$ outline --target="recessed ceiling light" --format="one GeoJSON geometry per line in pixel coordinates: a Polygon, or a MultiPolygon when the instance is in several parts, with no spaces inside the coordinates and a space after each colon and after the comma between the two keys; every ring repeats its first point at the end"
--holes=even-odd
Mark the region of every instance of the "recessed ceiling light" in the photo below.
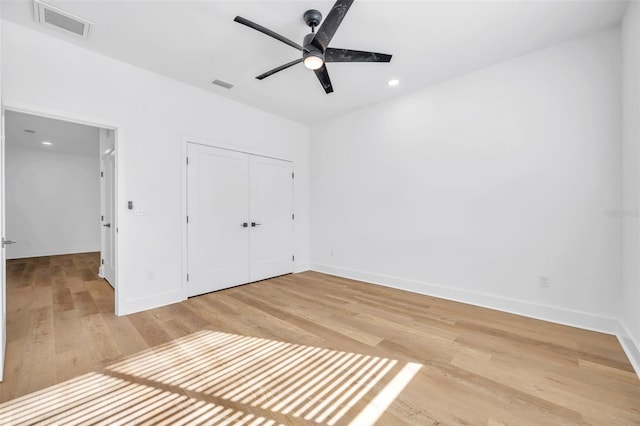
{"type": "Polygon", "coordinates": [[[387,84],[389,85],[387,86],[392,86],[390,87],[397,86],[399,84],[399,80],[395,79],[391,79],[393,80],[389,80],[387,84]]]}
{"type": "Polygon", "coordinates": [[[52,144],[52,142],[47,141],[43,141],[42,144],[47,146],[51,146],[52,144]]]}

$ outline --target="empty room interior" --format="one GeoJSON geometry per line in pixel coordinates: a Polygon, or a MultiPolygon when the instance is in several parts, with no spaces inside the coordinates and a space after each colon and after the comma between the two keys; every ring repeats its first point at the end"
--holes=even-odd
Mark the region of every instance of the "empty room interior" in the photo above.
{"type": "Polygon", "coordinates": [[[640,425],[640,0],[471,1],[312,0],[294,1],[157,1],[1,0],[0,5],[0,97],[2,104],[0,159],[0,425],[44,424],[273,425],[640,425]]]}

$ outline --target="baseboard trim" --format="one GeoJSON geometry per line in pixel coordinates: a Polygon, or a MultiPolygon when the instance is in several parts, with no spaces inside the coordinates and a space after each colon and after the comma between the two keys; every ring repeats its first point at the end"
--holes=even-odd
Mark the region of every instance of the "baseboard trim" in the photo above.
{"type": "Polygon", "coordinates": [[[311,264],[308,262],[303,262],[298,264],[298,263],[294,265],[294,273],[299,273],[307,271],[311,269],[311,264]]]}
{"type": "Polygon", "coordinates": [[[528,317],[617,336],[636,373],[640,377],[640,347],[620,320],[613,318],[555,306],[536,304],[517,299],[459,289],[412,280],[370,273],[362,271],[322,264],[312,263],[311,270],[341,277],[430,296],[497,310],[528,317]]]}
{"type": "Polygon", "coordinates": [[[131,314],[183,301],[182,292],[181,290],[177,290],[158,294],[148,297],[130,299],[126,299],[122,305],[118,314],[119,316],[131,314]]]}
{"type": "Polygon", "coordinates": [[[7,255],[7,260],[23,259],[37,257],[43,257],[65,255],[87,253],[93,253],[100,252],[100,247],[97,248],[93,247],[77,247],[73,248],[47,249],[41,250],[31,251],[27,253],[22,253],[7,255]]]}
{"type": "Polygon", "coordinates": [[[626,326],[626,324],[621,320],[619,324],[619,330],[617,334],[618,339],[622,347],[630,361],[635,371],[640,379],[640,344],[634,339],[626,326]]]}

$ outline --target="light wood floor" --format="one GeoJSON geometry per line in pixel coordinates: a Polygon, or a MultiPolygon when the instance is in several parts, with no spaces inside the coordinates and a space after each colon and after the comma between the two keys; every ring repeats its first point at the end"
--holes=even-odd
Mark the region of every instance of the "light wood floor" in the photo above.
{"type": "MultiPolygon", "coordinates": [[[[189,299],[188,301],[124,317],[114,317],[113,289],[96,275],[99,257],[95,253],[12,260],[7,263],[7,347],[4,382],[0,384],[0,401],[7,401],[93,371],[112,377],[122,377],[122,367],[108,367],[135,354],[168,342],[152,353],[157,355],[175,343],[211,332],[253,337],[336,351],[374,356],[397,361],[397,366],[419,363],[420,368],[379,419],[378,425],[499,424],[561,425],[565,424],[620,425],[640,424],[640,383],[616,338],[611,336],[312,272],[285,276],[189,299]]],[[[365,395],[339,423],[348,421],[372,400],[365,395]]],[[[282,423],[308,424],[305,420],[275,413],[275,420],[282,423]]],[[[250,412],[257,409],[235,402],[234,408],[250,412]]],[[[180,391],[175,384],[166,388],[172,392],[180,391]]],[[[382,390],[382,381],[371,389],[382,390]]],[[[140,379],[147,386],[156,382],[140,379]]]]}

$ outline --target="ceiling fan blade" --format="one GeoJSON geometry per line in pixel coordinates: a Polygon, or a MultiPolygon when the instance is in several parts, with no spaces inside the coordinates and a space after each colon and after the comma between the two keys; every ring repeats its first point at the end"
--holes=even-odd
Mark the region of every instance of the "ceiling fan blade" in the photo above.
{"type": "Polygon", "coordinates": [[[316,34],[316,35],[311,43],[316,47],[324,51],[327,47],[352,4],[354,0],[337,0],[333,7],[321,25],[316,34]]]}
{"type": "Polygon", "coordinates": [[[302,62],[303,60],[304,59],[300,58],[275,68],[260,75],[256,77],[256,79],[261,80],[274,74],[285,69],[302,62]]]}
{"type": "Polygon", "coordinates": [[[380,53],[336,48],[328,48],[325,52],[325,62],[390,62],[392,55],[384,54],[380,53]]]}
{"type": "Polygon", "coordinates": [[[326,93],[327,94],[332,93],[333,89],[329,75],[325,65],[322,66],[322,67],[314,71],[317,77],[326,93]]]}
{"type": "Polygon", "coordinates": [[[276,33],[275,32],[264,27],[247,19],[243,18],[239,16],[234,17],[234,21],[249,27],[263,33],[295,48],[303,52],[303,47],[289,39],[276,33]]]}

